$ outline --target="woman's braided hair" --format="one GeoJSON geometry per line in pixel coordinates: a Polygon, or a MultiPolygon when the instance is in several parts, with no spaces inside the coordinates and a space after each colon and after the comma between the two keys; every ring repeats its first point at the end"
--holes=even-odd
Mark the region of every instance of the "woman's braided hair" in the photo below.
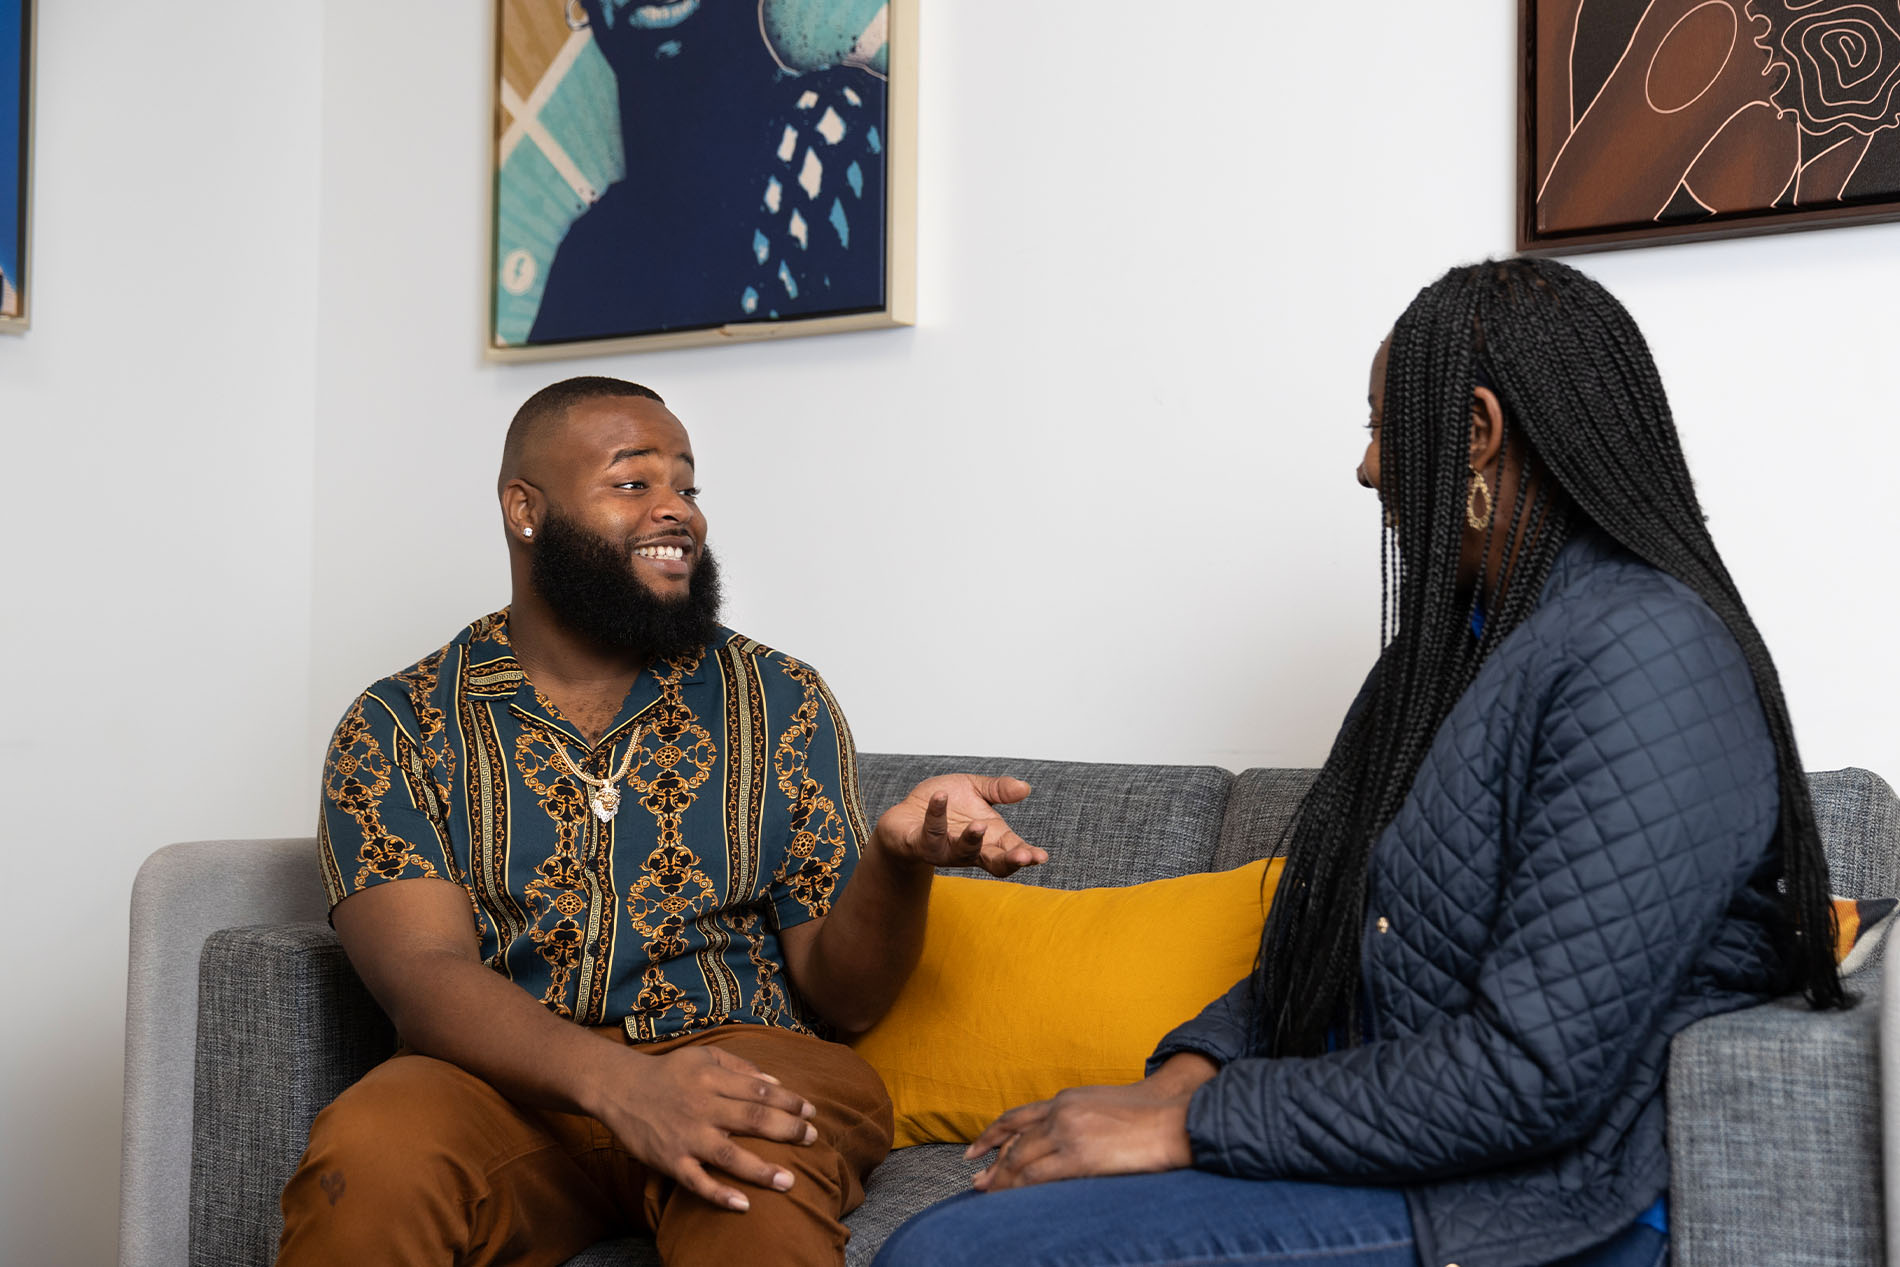
{"type": "Polygon", "coordinates": [[[1401,806],[1440,724],[1493,649],[1534,610],[1558,552],[1573,532],[1591,526],[1698,594],[1733,634],[1751,671],[1777,754],[1780,816],[1774,843],[1781,859],[1786,985],[1800,988],[1817,1008],[1847,1003],[1836,967],[1828,871],[1776,667],[1706,528],[1659,376],[1642,335],[1624,308],[1596,282],[1553,260],[1515,259],[1456,268],[1420,293],[1395,325],[1388,348],[1381,433],[1381,499],[1388,513],[1383,549],[1383,653],[1288,829],[1286,868],[1272,904],[1254,971],[1256,1050],[1269,1055],[1311,1055],[1361,1032],[1360,953],[1372,846],[1401,806]],[[1497,507],[1485,543],[1486,557],[1524,536],[1502,578],[1461,591],[1458,574],[1470,476],[1468,464],[1473,388],[1481,381],[1494,388],[1506,421],[1503,453],[1519,445],[1536,479],[1519,481],[1514,505],[1497,507]]]}

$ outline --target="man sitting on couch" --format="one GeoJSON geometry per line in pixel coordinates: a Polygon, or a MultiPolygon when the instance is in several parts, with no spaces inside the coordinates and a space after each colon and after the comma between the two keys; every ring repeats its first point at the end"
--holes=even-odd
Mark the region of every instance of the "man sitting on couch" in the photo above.
{"type": "Polygon", "coordinates": [[[559,1263],[608,1234],[646,1227],[667,1263],[838,1263],[863,1180],[891,1143],[890,1103],[875,1072],[819,1031],[858,1034],[880,1018],[917,960],[933,868],[978,865],[999,876],[1044,860],[992,808],[1028,795],[1023,782],[958,774],[927,780],[865,832],[850,730],[815,670],[717,624],[718,586],[686,431],[654,392],[616,379],[577,378],[543,389],[522,406],[506,436],[499,491],[512,574],[512,605],[473,623],[447,646],[363,692],[342,718],[326,760],[319,849],[336,931],[356,970],[395,1023],[403,1047],[320,1113],[284,1200],[279,1263],[559,1263]]]}

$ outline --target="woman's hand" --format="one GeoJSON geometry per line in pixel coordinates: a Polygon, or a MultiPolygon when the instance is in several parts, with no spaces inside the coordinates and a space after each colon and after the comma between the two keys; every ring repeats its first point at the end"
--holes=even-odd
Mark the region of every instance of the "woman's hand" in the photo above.
{"type": "Polygon", "coordinates": [[[1150,1079],[1128,1086],[1096,1086],[1065,1090],[1052,1099],[1019,1107],[999,1117],[972,1143],[965,1156],[971,1159],[995,1147],[1000,1150],[994,1163],[974,1176],[973,1185],[984,1192],[1078,1177],[1167,1171],[1191,1166],[1192,1154],[1186,1126],[1188,1107],[1195,1089],[1218,1070],[1207,1058],[1186,1053],[1171,1060],[1150,1079]]]}

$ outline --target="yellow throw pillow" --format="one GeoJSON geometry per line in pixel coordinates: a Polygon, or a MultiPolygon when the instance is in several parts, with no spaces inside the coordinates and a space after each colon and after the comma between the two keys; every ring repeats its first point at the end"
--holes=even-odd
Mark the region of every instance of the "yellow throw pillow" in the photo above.
{"type": "Polygon", "coordinates": [[[883,1077],[895,1106],[895,1146],[971,1140],[1000,1113],[1074,1085],[1133,1083],[1160,1037],[1197,1013],[1252,969],[1269,897],[1281,876],[1282,858],[1217,873],[1203,873],[1126,887],[1067,891],[951,876],[934,879],[922,960],[888,1014],[853,1046],[883,1077]]]}
{"type": "Polygon", "coordinates": [[[1835,952],[1842,976],[1857,971],[1867,963],[1890,929],[1897,902],[1892,898],[1858,900],[1836,897],[1833,901],[1837,931],[1835,952]]]}

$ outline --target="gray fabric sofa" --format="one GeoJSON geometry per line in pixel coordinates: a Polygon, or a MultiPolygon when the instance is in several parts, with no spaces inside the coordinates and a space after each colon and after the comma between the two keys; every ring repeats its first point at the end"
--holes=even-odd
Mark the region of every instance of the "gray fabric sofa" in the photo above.
{"type": "MultiPolygon", "coordinates": [[[[329,932],[311,839],[198,842],[160,848],[142,868],[133,892],[120,1264],[130,1267],[250,1267],[271,1261],[280,1222],[277,1200],[318,1110],[393,1047],[394,1035],[329,932]]],[[[1674,1040],[1669,1090],[1674,1262],[1680,1267],[1879,1264],[1889,1234],[1900,1248],[1900,1199],[1883,1198],[1883,1172],[1900,1184],[1900,1155],[1883,1171],[1883,1149],[1900,1141],[1900,1106],[1882,1107],[1881,1060],[1895,1062],[1885,1085],[1900,1094],[1900,1034],[1884,1033],[1900,1002],[1886,999],[1878,954],[1849,980],[1864,1001],[1852,1012],[1819,1016],[1784,1001],[1699,1023],[1674,1040]]],[[[926,775],[954,769],[1021,774],[1037,788],[1010,816],[1022,835],[1051,850],[1051,862],[1012,881],[1067,888],[1123,884],[1235,866],[1272,852],[1311,772],[1001,760],[990,758],[865,755],[863,765],[865,805],[875,814],[926,775]]],[[[1859,898],[1900,894],[1900,801],[1878,776],[1854,769],[1811,775],[1838,893],[1859,898]]],[[[909,1214],[963,1187],[972,1169],[954,1145],[898,1150],[870,1178],[866,1203],[851,1218],[850,1264],[867,1264],[882,1240],[909,1214]]],[[[580,1265],[657,1263],[650,1240],[634,1237],[597,1246],[572,1261],[580,1265]]]]}

